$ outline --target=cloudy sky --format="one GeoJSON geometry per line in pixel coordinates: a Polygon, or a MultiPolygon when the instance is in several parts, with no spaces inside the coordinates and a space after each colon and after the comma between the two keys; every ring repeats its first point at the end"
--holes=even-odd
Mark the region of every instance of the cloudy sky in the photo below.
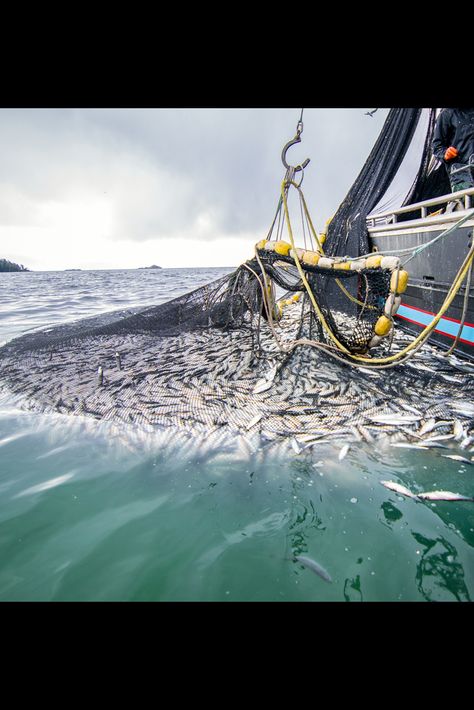
{"type": "MultiPolygon", "coordinates": [[[[254,243],[266,236],[274,215],[284,170],[280,157],[283,145],[294,136],[301,109],[187,108],[166,109],[0,109],[0,256],[35,270],[51,270],[69,268],[133,268],[155,264],[165,267],[236,266],[252,255],[254,243]]],[[[367,109],[305,108],[302,143],[289,149],[287,160],[296,165],[308,157],[312,160],[305,171],[303,189],[315,226],[320,230],[335,211],[363,165],[383,125],[389,109],[379,109],[372,118],[365,115],[367,109]]]]}

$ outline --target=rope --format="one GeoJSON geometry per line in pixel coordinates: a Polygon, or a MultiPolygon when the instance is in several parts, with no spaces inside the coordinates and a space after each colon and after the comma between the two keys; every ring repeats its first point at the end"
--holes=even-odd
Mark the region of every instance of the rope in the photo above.
{"type": "MultiPolygon", "coordinates": [[[[408,354],[414,354],[415,348],[425,342],[451,304],[460,288],[467,273],[471,268],[474,256],[474,244],[470,250],[456,276],[443,304],[431,323],[426,326],[410,345],[395,354],[382,358],[367,358],[353,354],[338,340],[327,323],[317,303],[311,288],[308,283],[296,251],[288,208],[287,199],[287,192],[291,184],[300,189],[293,181],[284,180],[281,189],[281,193],[290,242],[292,246],[296,265],[302,281],[321,324],[328,336],[335,344],[337,348],[352,360],[366,364],[367,366],[397,364],[408,354]]],[[[451,232],[470,217],[474,212],[474,210],[463,218],[453,227],[446,231],[451,232]]],[[[431,241],[436,241],[447,234],[443,233],[431,241]]],[[[314,232],[318,245],[322,250],[319,240],[314,232]]],[[[314,227],[309,216],[309,223],[314,231],[314,227]]],[[[307,212],[307,207],[303,197],[304,208],[307,212]]],[[[423,248],[427,247],[431,243],[427,243],[423,248]]]]}
{"type": "Polygon", "coordinates": [[[464,325],[465,319],[467,312],[470,290],[471,279],[472,273],[472,263],[471,263],[468,274],[465,289],[463,304],[463,309],[459,329],[453,344],[444,355],[447,357],[453,352],[457,345],[461,336],[464,325]]]}

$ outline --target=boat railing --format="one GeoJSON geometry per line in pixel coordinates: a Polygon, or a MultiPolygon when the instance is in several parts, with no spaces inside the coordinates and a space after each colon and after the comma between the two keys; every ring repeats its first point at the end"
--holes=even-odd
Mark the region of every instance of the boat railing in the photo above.
{"type": "Polygon", "coordinates": [[[462,211],[467,211],[474,207],[474,188],[462,190],[401,207],[397,209],[368,215],[367,220],[367,227],[372,228],[379,226],[394,229],[403,225],[403,227],[415,226],[423,220],[423,224],[458,220],[462,215],[462,211]],[[419,211],[420,215],[418,219],[399,222],[398,217],[403,214],[416,212],[419,211]],[[461,210],[456,210],[448,213],[445,209],[449,203],[457,203],[461,210]],[[430,207],[440,207],[432,213],[427,213],[430,207]]]}

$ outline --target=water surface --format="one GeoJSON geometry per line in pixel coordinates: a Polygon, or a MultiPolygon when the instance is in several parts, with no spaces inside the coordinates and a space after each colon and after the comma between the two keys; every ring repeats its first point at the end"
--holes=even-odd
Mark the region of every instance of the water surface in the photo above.
{"type": "MultiPolygon", "coordinates": [[[[474,503],[430,502],[402,497],[380,485],[380,480],[396,480],[414,491],[442,489],[474,496],[474,467],[440,457],[439,450],[394,449],[386,445],[353,444],[343,461],[337,459],[343,442],[320,443],[307,459],[291,450],[270,456],[254,439],[237,443],[232,450],[222,451],[211,443],[180,437],[172,429],[146,433],[134,428],[86,418],[26,413],[4,390],[0,400],[0,600],[281,601],[470,601],[474,592],[474,503]],[[294,560],[298,554],[313,558],[330,573],[332,584],[294,560]]],[[[166,269],[0,274],[0,343],[29,330],[121,308],[160,303],[228,273],[231,269],[166,269]]]]}

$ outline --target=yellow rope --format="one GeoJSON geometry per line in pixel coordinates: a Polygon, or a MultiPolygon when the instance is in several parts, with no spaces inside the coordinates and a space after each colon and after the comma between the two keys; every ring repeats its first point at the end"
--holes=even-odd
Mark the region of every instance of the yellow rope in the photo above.
{"type": "Polygon", "coordinates": [[[282,184],[282,196],[287,226],[290,240],[293,250],[295,261],[299,274],[316,312],[320,320],[327,332],[330,338],[334,341],[338,348],[346,354],[351,355],[350,351],[342,345],[334,335],[328,325],[314,297],[312,290],[309,285],[297,254],[293,236],[286,197],[286,186],[292,184],[299,189],[297,185],[292,181],[288,182],[285,179],[282,184]]]}
{"type": "MultiPolygon", "coordinates": [[[[324,251],[318,235],[313,225],[303,193],[299,185],[292,181],[290,182],[284,181],[284,185],[293,185],[298,191],[302,200],[303,205],[306,216],[312,232],[318,246],[318,250],[324,257],[324,251]]],[[[353,302],[359,305],[368,307],[369,309],[376,310],[376,306],[366,305],[348,292],[341,282],[337,277],[335,281],[344,294],[353,302]]],[[[332,220],[332,217],[326,221],[326,229],[332,220]]]]}
{"type": "Polygon", "coordinates": [[[340,281],[340,280],[336,278],[335,281],[339,287],[348,298],[353,302],[357,303],[357,304],[372,310],[376,310],[378,309],[374,306],[369,304],[365,304],[351,294],[347,290],[344,286],[340,281]]]}
{"type": "MultiPolygon", "coordinates": [[[[467,255],[447,295],[443,304],[434,318],[408,346],[397,353],[383,358],[368,358],[352,354],[334,335],[317,304],[315,297],[307,281],[296,251],[287,203],[287,192],[290,185],[294,185],[299,190],[298,186],[292,181],[283,180],[281,191],[289,237],[292,247],[296,266],[309,297],[323,327],[332,341],[337,345],[338,349],[354,360],[368,365],[375,364],[395,363],[414,349],[429,336],[451,304],[460,288],[473,261],[474,255],[474,245],[467,255]]],[[[303,203],[307,213],[307,208],[303,197],[303,203]]],[[[318,246],[323,250],[317,237],[318,246]]],[[[310,218],[309,223],[314,231],[310,218]]]]}

